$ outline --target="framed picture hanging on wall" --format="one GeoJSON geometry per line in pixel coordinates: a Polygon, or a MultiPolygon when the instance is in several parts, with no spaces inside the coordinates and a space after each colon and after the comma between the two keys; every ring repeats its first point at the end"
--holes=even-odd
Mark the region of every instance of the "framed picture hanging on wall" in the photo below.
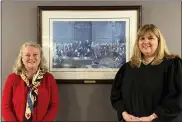
{"type": "Polygon", "coordinates": [[[138,29],[141,25],[141,6],[38,6],[38,41],[43,49],[44,55],[47,61],[49,71],[53,74],[56,80],[60,81],[71,81],[75,82],[86,81],[97,81],[105,83],[106,81],[109,82],[113,80],[119,68],[131,58],[132,50],[138,29]]]}

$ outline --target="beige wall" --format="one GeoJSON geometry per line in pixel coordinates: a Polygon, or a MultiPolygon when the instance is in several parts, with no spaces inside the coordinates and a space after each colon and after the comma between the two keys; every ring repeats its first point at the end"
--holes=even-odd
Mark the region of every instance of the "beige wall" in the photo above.
{"type": "MultiPolygon", "coordinates": [[[[68,6],[75,5],[73,6],[92,5],[106,5],[110,6],[119,5],[143,5],[142,16],[142,24],[151,23],[156,24],[161,30],[165,37],[167,41],[168,46],[171,51],[181,55],[181,1],[171,2],[123,2],[115,2],[111,1],[103,2],[104,1],[96,2],[91,1],[89,2],[81,2],[71,1],[63,2],[59,1],[55,2],[35,1],[27,2],[23,1],[15,2],[4,0],[2,6],[2,86],[4,86],[5,80],[10,73],[15,60],[17,55],[19,51],[20,46],[26,41],[32,40],[35,41],[37,40],[37,6],[48,6],[52,5],[63,6],[68,6]]],[[[100,85],[92,84],[87,85],[79,84],[59,84],[59,92],[61,104],[57,118],[57,120],[62,121],[70,120],[87,121],[107,121],[116,120],[116,112],[112,108],[109,100],[111,84],[100,85]]]]}

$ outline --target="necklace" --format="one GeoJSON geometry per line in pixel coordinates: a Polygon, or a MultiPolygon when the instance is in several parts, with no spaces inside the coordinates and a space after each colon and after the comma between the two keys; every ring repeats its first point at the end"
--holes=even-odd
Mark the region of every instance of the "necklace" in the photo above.
{"type": "Polygon", "coordinates": [[[142,63],[145,65],[149,65],[147,64],[151,63],[144,60],[142,60],[142,63]]]}

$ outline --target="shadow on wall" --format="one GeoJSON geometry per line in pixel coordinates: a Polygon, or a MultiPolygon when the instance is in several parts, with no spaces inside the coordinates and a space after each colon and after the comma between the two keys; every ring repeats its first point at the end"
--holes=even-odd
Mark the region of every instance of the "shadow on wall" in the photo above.
{"type": "Polygon", "coordinates": [[[59,100],[60,101],[58,113],[56,118],[55,121],[60,121],[64,122],[67,121],[71,121],[80,120],[80,111],[76,97],[76,93],[73,85],[71,84],[58,84],[59,100]]]}

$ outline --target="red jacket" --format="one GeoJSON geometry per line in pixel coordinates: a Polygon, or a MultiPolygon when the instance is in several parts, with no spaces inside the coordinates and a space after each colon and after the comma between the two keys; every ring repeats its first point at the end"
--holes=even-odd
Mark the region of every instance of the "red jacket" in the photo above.
{"type": "MultiPolygon", "coordinates": [[[[23,121],[24,117],[25,108],[27,99],[28,88],[24,83],[20,76],[14,73],[10,75],[9,75],[7,80],[5,84],[2,96],[2,115],[5,121],[23,121]]],[[[58,89],[55,80],[51,74],[47,72],[44,76],[41,82],[41,84],[38,88],[38,104],[33,110],[33,120],[31,121],[53,121],[58,111],[58,105],[59,101],[58,96],[58,89]]]]}

